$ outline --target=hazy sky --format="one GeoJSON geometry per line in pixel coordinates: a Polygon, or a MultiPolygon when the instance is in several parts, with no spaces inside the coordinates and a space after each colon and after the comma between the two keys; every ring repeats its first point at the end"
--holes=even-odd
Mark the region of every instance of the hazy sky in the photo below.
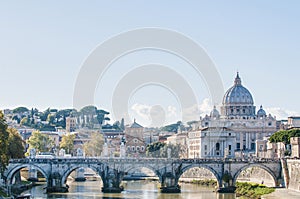
{"type": "MultiPolygon", "coordinates": [[[[83,63],[90,53],[100,44],[113,36],[133,29],[147,27],[155,27],[177,31],[191,38],[204,48],[217,67],[223,82],[225,90],[232,86],[235,75],[239,70],[244,85],[252,92],[257,109],[261,104],[270,112],[280,118],[300,113],[300,94],[299,90],[300,80],[299,76],[300,72],[300,1],[219,1],[215,3],[208,1],[123,1],[0,1],[0,60],[1,82],[0,87],[1,93],[0,108],[14,108],[21,105],[29,107],[36,107],[42,110],[48,107],[59,108],[68,108],[73,106],[73,93],[77,76],[83,63]]],[[[196,93],[201,114],[209,111],[214,103],[210,101],[209,93],[202,78],[194,74],[187,63],[168,53],[146,50],[130,54],[113,63],[99,82],[95,94],[95,105],[110,111],[111,107],[111,99],[115,86],[125,73],[140,65],[151,63],[162,63],[169,66],[181,74],[189,83],[196,93]]],[[[128,101],[128,109],[131,118],[136,117],[139,122],[148,126],[151,122],[147,121],[151,106],[159,104],[164,108],[167,117],[166,124],[180,119],[178,101],[167,89],[153,85],[136,90],[128,101]]],[[[200,115],[193,115],[191,119],[197,119],[200,115]]]]}

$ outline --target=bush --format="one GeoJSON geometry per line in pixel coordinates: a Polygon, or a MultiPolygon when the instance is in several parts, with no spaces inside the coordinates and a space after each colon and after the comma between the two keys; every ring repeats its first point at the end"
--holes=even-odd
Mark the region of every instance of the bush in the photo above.
{"type": "Polygon", "coordinates": [[[259,198],[263,195],[271,193],[275,191],[275,190],[276,189],[267,187],[264,185],[255,183],[241,182],[236,182],[236,188],[237,186],[236,192],[237,196],[244,196],[255,199],[259,198]]]}

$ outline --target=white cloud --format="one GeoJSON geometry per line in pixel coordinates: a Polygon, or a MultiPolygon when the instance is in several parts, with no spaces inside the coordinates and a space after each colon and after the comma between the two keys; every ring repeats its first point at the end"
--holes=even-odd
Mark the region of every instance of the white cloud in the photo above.
{"type": "Polygon", "coordinates": [[[167,109],[167,116],[170,117],[177,117],[178,113],[177,115],[177,108],[173,106],[168,106],[167,109]]]}
{"type": "Polygon", "coordinates": [[[166,124],[178,121],[178,117],[177,108],[173,106],[170,106],[164,107],[160,105],[155,105],[151,106],[146,104],[142,104],[136,103],[131,106],[131,110],[133,111],[133,116],[135,117],[137,116],[140,123],[146,126],[158,127],[166,125],[166,124]]]}
{"type": "Polygon", "coordinates": [[[183,117],[184,122],[195,120],[199,120],[200,116],[205,116],[205,115],[210,113],[213,107],[211,103],[209,98],[204,98],[201,104],[196,104],[184,110],[183,111],[183,117]]]}
{"type": "Polygon", "coordinates": [[[213,107],[211,103],[209,98],[205,98],[199,106],[200,115],[203,116],[210,113],[212,111],[213,107]]]}
{"type": "Polygon", "coordinates": [[[276,116],[276,119],[287,119],[287,117],[292,116],[300,115],[298,112],[284,109],[283,108],[275,107],[271,107],[269,108],[265,108],[265,109],[268,115],[270,113],[271,115],[276,116]]]}
{"type": "Polygon", "coordinates": [[[131,110],[133,110],[136,114],[144,119],[149,119],[150,114],[151,106],[143,104],[139,104],[137,103],[133,105],[132,104],[131,110]]]}

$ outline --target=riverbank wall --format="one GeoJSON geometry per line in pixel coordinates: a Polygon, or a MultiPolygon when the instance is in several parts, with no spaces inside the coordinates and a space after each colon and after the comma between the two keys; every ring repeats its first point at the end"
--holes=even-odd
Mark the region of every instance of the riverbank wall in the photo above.
{"type": "Polygon", "coordinates": [[[286,183],[289,190],[290,189],[296,191],[300,191],[300,159],[287,159],[286,162],[288,173],[288,178],[286,183]]]}

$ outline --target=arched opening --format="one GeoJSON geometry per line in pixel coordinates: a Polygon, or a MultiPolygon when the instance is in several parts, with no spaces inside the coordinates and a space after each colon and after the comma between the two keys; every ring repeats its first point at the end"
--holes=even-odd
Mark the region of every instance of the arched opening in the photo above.
{"type": "Polygon", "coordinates": [[[267,186],[268,187],[275,187],[276,185],[276,178],[273,173],[269,168],[263,166],[253,165],[247,165],[239,170],[235,175],[233,179],[233,183],[235,184],[237,182],[250,182],[259,184],[263,184],[267,186]]]}
{"type": "Polygon", "coordinates": [[[27,190],[31,190],[32,187],[40,187],[41,189],[47,184],[48,178],[47,173],[41,168],[35,165],[25,165],[27,164],[20,166],[16,167],[8,172],[6,181],[8,185],[9,193],[19,194],[27,190]]]}
{"type": "Polygon", "coordinates": [[[157,174],[155,173],[155,169],[145,166],[134,166],[127,169],[125,169],[125,174],[121,183],[121,187],[122,185],[126,191],[127,192],[142,192],[146,190],[150,192],[157,192],[160,186],[159,178],[157,174]]]}
{"type": "Polygon", "coordinates": [[[9,172],[7,176],[7,183],[10,184],[16,184],[20,182],[27,183],[24,181],[33,182],[47,182],[47,177],[48,177],[45,171],[41,168],[35,165],[23,165],[15,168],[10,171],[9,172]]]}
{"type": "Polygon", "coordinates": [[[219,151],[220,149],[220,143],[216,143],[216,151],[219,151]]]}
{"type": "Polygon", "coordinates": [[[82,165],[77,165],[79,166],[75,166],[68,168],[68,169],[64,174],[62,177],[62,182],[63,184],[67,184],[69,187],[69,193],[91,193],[89,192],[97,193],[101,193],[101,188],[103,185],[102,179],[98,172],[96,168],[90,166],[82,165]]]}
{"type": "Polygon", "coordinates": [[[221,183],[220,178],[217,173],[213,168],[208,167],[204,165],[199,167],[199,165],[191,165],[182,169],[182,173],[179,179],[179,182],[181,187],[181,191],[184,192],[196,192],[208,190],[213,190],[217,187],[221,187],[221,183]]]}

